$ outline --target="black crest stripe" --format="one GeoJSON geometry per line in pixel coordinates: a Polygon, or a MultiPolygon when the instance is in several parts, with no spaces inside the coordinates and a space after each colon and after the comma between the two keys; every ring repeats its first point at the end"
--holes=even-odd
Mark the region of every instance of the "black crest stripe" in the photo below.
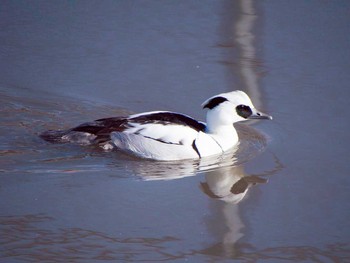
{"type": "Polygon", "coordinates": [[[228,99],[218,96],[220,97],[215,97],[209,100],[203,107],[203,108],[207,108],[212,109],[219,105],[220,104],[226,101],[228,101],[228,99]]]}

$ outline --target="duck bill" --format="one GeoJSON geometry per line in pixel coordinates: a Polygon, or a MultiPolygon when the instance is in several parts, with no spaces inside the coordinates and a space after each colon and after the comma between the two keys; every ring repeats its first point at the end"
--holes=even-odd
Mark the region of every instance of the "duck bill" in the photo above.
{"type": "Polygon", "coordinates": [[[258,111],[254,112],[253,111],[252,115],[249,116],[248,119],[260,119],[260,120],[264,119],[271,120],[273,119],[272,116],[269,115],[261,112],[256,112],[258,111]]]}

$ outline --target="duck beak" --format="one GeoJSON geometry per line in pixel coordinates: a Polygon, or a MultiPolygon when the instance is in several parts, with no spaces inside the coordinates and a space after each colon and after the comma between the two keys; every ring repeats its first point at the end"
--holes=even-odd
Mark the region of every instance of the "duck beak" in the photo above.
{"type": "Polygon", "coordinates": [[[256,111],[252,111],[254,112],[247,118],[250,119],[266,119],[271,120],[273,119],[272,116],[269,115],[261,112],[256,111]]]}

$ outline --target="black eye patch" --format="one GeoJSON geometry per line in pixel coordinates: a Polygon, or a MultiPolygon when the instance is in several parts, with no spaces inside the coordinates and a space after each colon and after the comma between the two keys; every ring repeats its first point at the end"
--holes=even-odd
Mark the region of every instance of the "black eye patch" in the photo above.
{"type": "Polygon", "coordinates": [[[244,118],[247,118],[251,116],[252,115],[252,111],[250,107],[245,105],[239,105],[236,107],[236,111],[238,115],[244,118]]]}

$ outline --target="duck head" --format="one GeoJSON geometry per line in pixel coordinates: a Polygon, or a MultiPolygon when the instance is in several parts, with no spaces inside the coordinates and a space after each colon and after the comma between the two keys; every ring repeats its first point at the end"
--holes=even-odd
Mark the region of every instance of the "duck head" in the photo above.
{"type": "Polygon", "coordinates": [[[271,116],[261,112],[256,109],[248,95],[245,92],[237,90],[235,91],[224,93],[219,94],[208,99],[201,106],[208,109],[207,116],[207,125],[210,130],[214,130],[217,128],[228,126],[232,126],[232,124],[237,122],[244,121],[252,119],[267,119],[271,120],[273,118],[271,116]]]}

